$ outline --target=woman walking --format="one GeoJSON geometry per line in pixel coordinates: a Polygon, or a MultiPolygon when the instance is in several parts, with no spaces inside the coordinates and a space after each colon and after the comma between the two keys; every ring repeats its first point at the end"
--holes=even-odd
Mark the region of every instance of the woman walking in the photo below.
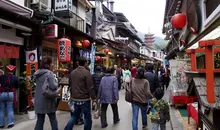
{"type": "Polygon", "coordinates": [[[19,87],[18,82],[18,78],[14,75],[13,74],[17,66],[9,65],[5,68],[7,68],[7,74],[1,75],[0,78],[0,128],[4,128],[5,126],[5,111],[6,111],[8,118],[7,116],[8,123],[7,127],[10,128],[12,128],[14,125],[14,103],[16,98],[15,93],[15,88],[17,88],[19,87]]]}
{"type": "Polygon", "coordinates": [[[37,120],[35,128],[35,130],[43,130],[44,128],[43,129],[46,113],[49,117],[50,121],[52,130],[58,130],[58,125],[56,117],[56,98],[49,98],[43,95],[43,89],[42,87],[46,78],[48,81],[49,89],[52,91],[57,91],[58,89],[58,84],[55,80],[54,73],[53,75],[52,68],[52,59],[48,57],[42,60],[41,66],[40,70],[39,70],[34,74],[34,78],[36,82],[36,90],[34,104],[35,108],[35,112],[37,115],[37,120]]]}
{"type": "Polygon", "coordinates": [[[131,80],[131,71],[130,73],[129,69],[127,65],[125,68],[125,71],[123,73],[123,80],[125,84],[125,87],[129,86],[129,84],[131,80]]]}
{"type": "Polygon", "coordinates": [[[153,97],[150,91],[150,85],[148,81],[146,80],[144,75],[145,71],[143,68],[139,68],[137,71],[136,77],[135,78],[131,80],[130,87],[131,92],[132,90],[132,115],[133,113],[132,122],[132,126],[133,130],[138,130],[138,119],[139,109],[141,110],[142,120],[143,129],[147,129],[147,111],[148,107],[149,99],[153,97]]]}
{"type": "Polygon", "coordinates": [[[116,76],[112,74],[114,73],[114,67],[111,67],[107,69],[107,73],[105,75],[102,79],[100,85],[98,95],[98,99],[100,100],[101,106],[101,124],[102,128],[104,128],[108,126],[107,122],[106,113],[108,105],[111,104],[112,109],[113,113],[114,124],[118,123],[120,121],[118,111],[117,101],[119,100],[118,85],[118,81],[116,76]]]}

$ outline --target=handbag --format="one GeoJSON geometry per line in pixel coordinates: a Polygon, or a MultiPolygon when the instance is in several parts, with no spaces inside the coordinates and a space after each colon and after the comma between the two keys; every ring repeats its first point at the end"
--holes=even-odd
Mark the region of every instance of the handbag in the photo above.
{"type": "Polygon", "coordinates": [[[133,82],[133,78],[130,83],[129,87],[126,87],[125,90],[126,91],[125,94],[125,100],[130,103],[132,102],[133,95],[132,90],[133,82]]]}
{"type": "Polygon", "coordinates": [[[56,90],[54,91],[51,90],[49,86],[48,77],[50,74],[51,73],[48,73],[42,86],[43,91],[43,95],[48,98],[56,98],[58,96],[58,92],[56,90]]]}

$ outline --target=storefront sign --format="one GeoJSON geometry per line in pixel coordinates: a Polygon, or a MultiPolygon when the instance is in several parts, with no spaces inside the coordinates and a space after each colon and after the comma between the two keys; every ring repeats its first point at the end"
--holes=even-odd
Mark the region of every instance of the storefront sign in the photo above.
{"type": "Polygon", "coordinates": [[[69,39],[65,38],[60,38],[62,39],[59,39],[57,44],[58,48],[58,52],[57,50],[58,54],[58,58],[59,62],[70,62],[71,58],[71,41],[69,39]]]}
{"type": "Polygon", "coordinates": [[[32,51],[26,51],[26,63],[33,63],[38,62],[37,55],[37,50],[36,49],[32,51]]]}
{"type": "Polygon", "coordinates": [[[46,25],[44,29],[45,31],[45,35],[44,33],[45,37],[46,38],[56,38],[58,35],[58,26],[55,24],[48,24],[50,25],[46,25]]]}
{"type": "Polygon", "coordinates": [[[72,12],[72,7],[73,9],[72,4],[72,0],[55,0],[55,14],[58,14],[60,16],[70,16],[70,12],[72,12]]]}
{"type": "Polygon", "coordinates": [[[90,71],[91,74],[94,74],[94,70],[95,58],[96,48],[93,44],[91,47],[91,58],[90,71]]]}
{"type": "Polygon", "coordinates": [[[26,75],[33,75],[36,71],[37,69],[38,71],[38,60],[37,53],[37,49],[36,49],[32,51],[26,51],[26,75]]]}

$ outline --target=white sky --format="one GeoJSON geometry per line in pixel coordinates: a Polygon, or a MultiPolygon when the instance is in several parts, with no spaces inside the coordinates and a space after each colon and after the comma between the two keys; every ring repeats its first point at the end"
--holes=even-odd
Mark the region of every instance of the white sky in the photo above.
{"type": "Polygon", "coordinates": [[[122,12],[135,27],[138,31],[145,33],[148,33],[150,27],[150,32],[154,34],[163,38],[164,38],[164,35],[162,33],[163,20],[164,16],[165,4],[166,0],[113,0],[115,1],[114,8],[114,12],[122,12]]]}

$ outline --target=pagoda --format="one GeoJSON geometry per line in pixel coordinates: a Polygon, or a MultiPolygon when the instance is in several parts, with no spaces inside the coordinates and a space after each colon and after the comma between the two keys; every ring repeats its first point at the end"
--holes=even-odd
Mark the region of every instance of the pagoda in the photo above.
{"type": "Polygon", "coordinates": [[[144,43],[149,46],[152,46],[155,40],[154,39],[154,34],[148,33],[149,34],[145,34],[144,43]]]}

